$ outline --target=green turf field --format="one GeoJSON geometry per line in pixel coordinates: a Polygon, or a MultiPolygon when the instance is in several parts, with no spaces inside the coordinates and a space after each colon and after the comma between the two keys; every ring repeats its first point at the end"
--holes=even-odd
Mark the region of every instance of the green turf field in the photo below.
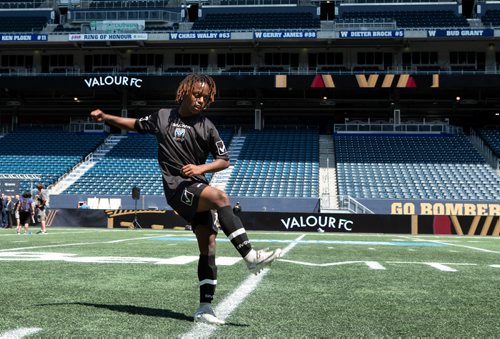
{"type": "Polygon", "coordinates": [[[34,338],[153,338],[180,337],[291,338],[374,337],[464,337],[487,338],[500,337],[500,238],[482,237],[384,235],[362,234],[249,232],[255,248],[284,248],[284,254],[271,268],[256,276],[250,275],[234,249],[221,233],[218,244],[218,284],[214,306],[219,317],[227,321],[225,326],[193,325],[192,316],[198,303],[197,268],[197,246],[192,233],[185,231],[120,230],[73,228],[50,229],[47,235],[16,235],[14,230],[0,230],[0,338],[28,336],[34,338]]]}

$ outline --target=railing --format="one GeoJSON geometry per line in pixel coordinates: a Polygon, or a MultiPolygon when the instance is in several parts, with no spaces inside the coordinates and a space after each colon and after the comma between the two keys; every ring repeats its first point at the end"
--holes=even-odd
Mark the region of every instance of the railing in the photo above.
{"type": "Polygon", "coordinates": [[[490,147],[485,143],[483,139],[478,136],[476,132],[472,129],[470,131],[470,137],[469,137],[471,141],[490,165],[494,169],[498,171],[499,169],[500,171],[500,158],[494,154],[490,147]]]}
{"type": "Polygon", "coordinates": [[[397,22],[393,19],[337,19],[333,21],[333,28],[338,30],[340,29],[357,28],[362,27],[378,29],[397,29],[397,22]]]}
{"type": "MultiPolygon", "coordinates": [[[[212,1],[204,0],[203,3],[207,6],[213,5],[222,6],[268,6],[273,5],[271,6],[282,5],[297,5],[299,2],[299,0],[221,0],[217,1],[211,0],[212,1]]],[[[198,3],[198,0],[187,0],[188,3],[198,3]]]]}
{"type": "Polygon", "coordinates": [[[139,11],[135,9],[114,11],[112,10],[97,10],[79,11],[73,12],[73,18],[69,22],[77,23],[88,22],[98,20],[136,20],[159,21],[165,21],[178,22],[181,20],[180,13],[158,8],[159,9],[141,10],[139,11]]]}
{"type": "Polygon", "coordinates": [[[382,123],[362,122],[358,121],[353,123],[337,124],[334,125],[334,132],[356,132],[362,133],[366,132],[375,133],[443,133],[458,134],[463,132],[461,127],[450,125],[444,122],[429,123],[421,122],[396,124],[388,122],[386,123],[382,123]]]}
{"type": "MultiPolygon", "coordinates": [[[[235,70],[218,68],[218,69],[195,66],[188,67],[190,69],[174,71],[146,66],[139,66],[137,71],[124,70],[129,66],[123,66],[123,69],[115,67],[108,72],[96,72],[98,71],[85,72],[71,66],[65,67],[58,67],[58,72],[41,72],[35,69],[21,68],[12,69],[0,71],[0,77],[43,76],[49,77],[58,76],[108,76],[106,75],[119,76],[133,75],[140,76],[180,76],[196,72],[201,72],[210,75],[239,75],[246,76],[250,75],[257,76],[282,75],[313,75],[320,74],[343,75],[345,76],[361,74],[359,70],[322,70],[319,68],[308,69],[304,68],[285,68],[279,71],[275,70],[268,70],[262,71],[257,68],[250,71],[235,70]]],[[[423,71],[415,70],[410,73],[418,76],[418,74],[427,75],[431,74],[450,75],[496,75],[500,74],[500,69],[494,72],[476,71],[423,71]]],[[[408,70],[399,70],[395,68],[392,69],[363,71],[364,74],[408,74],[408,70]]]]}
{"type": "Polygon", "coordinates": [[[10,131],[9,128],[9,126],[0,126],[0,136],[2,136],[2,137],[10,131]]]}
{"type": "Polygon", "coordinates": [[[109,132],[109,127],[103,123],[102,122],[80,121],[73,121],[75,122],[70,122],[69,129],[70,132],[84,132],[88,133],[105,132],[109,132]]]}
{"type": "Polygon", "coordinates": [[[2,1],[2,8],[17,9],[23,9],[42,8],[52,8],[52,6],[49,1],[37,0],[15,1],[10,1],[6,0],[8,1],[2,1]]]}
{"type": "Polygon", "coordinates": [[[338,2],[342,3],[357,4],[370,4],[385,3],[399,5],[397,4],[417,3],[415,4],[422,3],[454,3],[454,1],[446,0],[341,0],[338,2]]]}
{"type": "Polygon", "coordinates": [[[131,8],[135,9],[140,8],[163,8],[168,7],[179,6],[178,2],[170,0],[123,0],[117,1],[111,0],[107,1],[81,0],[57,0],[58,4],[61,5],[67,6],[72,9],[91,9],[95,8],[104,9],[124,9],[131,8]]]}
{"type": "MultiPolygon", "coordinates": [[[[112,136],[108,136],[101,145],[100,145],[92,152],[85,156],[85,158],[76,164],[68,171],[58,178],[56,182],[55,182],[49,187],[54,188],[61,183],[72,173],[79,167],[83,164],[88,163],[93,161],[94,153],[102,149],[107,146],[107,142],[109,141],[112,136]]],[[[95,123],[98,124],[100,123],[95,123]]]]}
{"type": "Polygon", "coordinates": [[[347,210],[353,213],[360,214],[375,214],[374,212],[353,198],[347,195],[340,195],[338,196],[339,208],[341,210],[347,210]]]}

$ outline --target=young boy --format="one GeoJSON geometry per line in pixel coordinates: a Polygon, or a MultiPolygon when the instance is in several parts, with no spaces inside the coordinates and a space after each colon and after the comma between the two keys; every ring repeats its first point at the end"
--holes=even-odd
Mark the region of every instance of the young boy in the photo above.
{"type": "Polygon", "coordinates": [[[90,113],[95,121],[107,123],[117,127],[155,135],[159,144],[158,158],[163,180],[164,193],[168,203],[177,213],[190,222],[197,239],[200,255],[198,265],[198,274],[200,293],[200,305],[194,316],[194,321],[212,324],[225,324],[217,318],[211,306],[217,282],[217,269],[215,262],[217,228],[211,211],[216,209],[221,228],[233,245],[244,259],[250,271],[256,274],[279,257],[281,250],[268,251],[262,250],[257,251],[253,249],[240,219],[234,215],[227,195],[222,191],[210,186],[204,173],[221,171],[229,166],[229,157],[225,146],[214,124],[201,113],[214,101],[216,90],[215,82],[210,76],[192,74],[182,80],[177,90],[176,101],[180,106],[172,109],[161,109],[157,112],[139,119],[120,117],[107,114],[98,109],[90,113]],[[209,164],[205,163],[210,152],[215,160],[209,164]]]}

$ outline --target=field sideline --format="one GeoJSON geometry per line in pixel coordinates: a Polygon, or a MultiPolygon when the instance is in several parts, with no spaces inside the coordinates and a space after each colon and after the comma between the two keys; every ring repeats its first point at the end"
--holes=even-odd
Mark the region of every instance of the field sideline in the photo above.
{"type": "Polygon", "coordinates": [[[186,231],[118,230],[75,228],[51,228],[48,235],[17,235],[14,230],[0,230],[0,338],[78,338],[82,337],[131,338],[188,338],[199,337],[276,338],[389,337],[498,337],[500,330],[500,237],[419,236],[370,234],[324,233],[248,232],[256,248],[283,248],[285,253],[274,265],[257,276],[250,275],[237,253],[222,233],[219,237],[217,259],[219,276],[214,306],[219,317],[226,320],[226,325],[217,327],[193,324],[192,315],[198,304],[197,267],[197,247],[193,233],[186,231]]]}

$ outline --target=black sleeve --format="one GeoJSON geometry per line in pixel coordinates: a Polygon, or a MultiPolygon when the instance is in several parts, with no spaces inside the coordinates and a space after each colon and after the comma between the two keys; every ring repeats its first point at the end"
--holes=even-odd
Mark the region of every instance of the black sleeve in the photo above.
{"type": "Polygon", "coordinates": [[[137,119],[134,127],[137,132],[154,134],[158,132],[158,112],[149,115],[138,119],[137,119]]]}
{"type": "Polygon", "coordinates": [[[210,137],[209,135],[210,141],[210,151],[215,159],[218,159],[229,160],[229,158],[227,150],[225,145],[222,139],[221,139],[217,129],[213,125],[210,129],[210,137]]]}

